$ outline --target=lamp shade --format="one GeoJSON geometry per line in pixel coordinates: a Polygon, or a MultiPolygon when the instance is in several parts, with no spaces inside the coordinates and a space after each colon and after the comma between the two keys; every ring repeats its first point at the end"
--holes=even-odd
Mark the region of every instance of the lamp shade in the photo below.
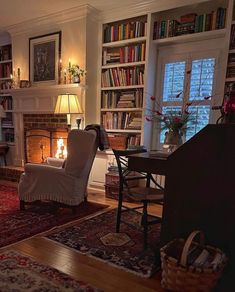
{"type": "Polygon", "coordinates": [[[78,113],[81,114],[83,113],[82,110],[80,103],[76,94],[62,94],[57,97],[57,100],[54,113],[59,113],[70,114],[70,113],[74,114],[78,113]]]}

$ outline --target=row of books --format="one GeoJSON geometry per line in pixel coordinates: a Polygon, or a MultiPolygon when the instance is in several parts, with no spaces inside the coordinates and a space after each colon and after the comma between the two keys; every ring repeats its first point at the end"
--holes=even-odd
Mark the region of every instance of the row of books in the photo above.
{"type": "Polygon", "coordinates": [[[104,43],[117,41],[134,38],[141,37],[146,35],[147,27],[147,22],[139,21],[131,21],[133,22],[110,25],[108,25],[104,30],[104,43]]]}
{"type": "Polygon", "coordinates": [[[235,77],[235,66],[233,67],[229,67],[227,68],[227,72],[226,77],[228,78],[235,77]]]}
{"type": "Polygon", "coordinates": [[[128,137],[127,144],[128,146],[132,146],[136,145],[134,146],[140,145],[141,139],[141,135],[137,135],[139,134],[135,135],[132,135],[128,137]]]}
{"type": "Polygon", "coordinates": [[[125,91],[105,91],[102,93],[101,106],[101,107],[106,109],[123,108],[129,107],[134,108],[142,108],[143,104],[143,90],[141,89],[137,90],[125,91]]]}
{"type": "Polygon", "coordinates": [[[2,136],[4,141],[7,142],[14,142],[14,130],[12,129],[3,129],[2,132],[2,136]]]}
{"type": "Polygon", "coordinates": [[[0,103],[3,107],[4,110],[12,110],[13,108],[13,106],[12,97],[0,97],[0,103]]]}
{"type": "Polygon", "coordinates": [[[105,129],[109,130],[118,129],[125,129],[140,130],[141,128],[141,123],[142,119],[141,117],[141,113],[125,112],[107,112],[102,114],[102,125],[103,125],[105,129]]]}
{"type": "Polygon", "coordinates": [[[235,24],[232,24],[231,28],[230,43],[230,49],[235,49],[235,24]]]}
{"type": "Polygon", "coordinates": [[[0,47],[0,61],[4,61],[9,60],[12,58],[11,53],[11,45],[8,45],[0,47]]]}
{"type": "Polygon", "coordinates": [[[102,72],[101,79],[102,87],[115,87],[122,86],[139,85],[143,85],[144,83],[144,72],[143,68],[137,67],[133,67],[135,68],[111,68],[102,72]]]}
{"type": "Polygon", "coordinates": [[[127,46],[120,48],[117,50],[108,51],[106,48],[103,52],[103,65],[115,63],[122,63],[133,62],[144,61],[145,59],[145,43],[141,43],[133,46],[127,46]]]}
{"type": "Polygon", "coordinates": [[[10,63],[2,63],[4,64],[0,64],[0,78],[9,78],[12,71],[12,64],[10,63]]]}
{"type": "Polygon", "coordinates": [[[176,20],[166,20],[158,21],[154,22],[153,39],[165,38],[170,37],[193,33],[208,31],[217,29],[221,29],[225,27],[226,13],[226,8],[219,7],[216,11],[212,11],[211,13],[205,13],[201,15],[194,14],[192,13],[188,15],[181,16],[180,21],[176,20]]]}

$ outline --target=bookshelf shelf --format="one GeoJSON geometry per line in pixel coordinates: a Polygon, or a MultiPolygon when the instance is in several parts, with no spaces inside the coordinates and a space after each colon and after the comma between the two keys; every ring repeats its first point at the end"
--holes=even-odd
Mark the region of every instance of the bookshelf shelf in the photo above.
{"type": "Polygon", "coordinates": [[[139,61],[141,62],[136,62],[120,63],[115,64],[103,65],[102,68],[103,69],[115,68],[120,67],[132,67],[141,66],[145,65],[145,61],[139,61]]]}
{"type": "Polygon", "coordinates": [[[226,33],[226,29],[216,29],[218,30],[214,30],[208,31],[195,33],[182,35],[178,36],[171,37],[153,40],[153,43],[158,45],[162,45],[162,46],[181,43],[193,42],[203,40],[211,39],[220,38],[224,37],[226,33]]]}
{"type": "Polygon", "coordinates": [[[116,47],[120,47],[125,46],[131,44],[133,44],[143,42],[147,40],[147,37],[145,36],[141,37],[134,38],[128,39],[127,39],[119,41],[110,42],[106,43],[103,43],[102,46],[104,48],[108,48],[112,47],[112,48],[116,47]]]}
{"type": "Polygon", "coordinates": [[[112,90],[124,90],[133,89],[144,88],[144,85],[129,85],[131,86],[126,86],[110,87],[102,87],[101,90],[103,91],[107,90],[105,91],[112,90]]]}
{"type": "Polygon", "coordinates": [[[13,79],[9,76],[10,77],[6,77],[0,78],[0,81],[12,80],[10,79],[13,79]]]}
{"type": "Polygon", "coordinates": [[[141,108],[101,108],[101,112],[108,112],[106,111],[110,112],[108,111],[117,112],[133,112],[131,111],[135,112],[137,111],[141,112],[144,110],[141,108]]]}
{"type": "Polygon", "coordinates": [[[148,37],[147,34],[147,14],[133,18],[120,20],[112,23],[103,24],[103,32],[102,57],[101,76],[100,117],[101,123],[109,134],[111,140],[117,136],[117,139],[123,139],[127,144],[123,143],[121,147],[127,147],[127,145],[140,145],[143,141],[143,108],[145,104],[144,99],[146,60],[146,50],[148,37]]]}
{"type": "Polygon", "coordinates": [[[226,78],[225,81],[226,82],[235,82],[235,77],[228,77],[230,78],[226,78]]]}
{"type": "Polygon", "coordinates": [[[12,63],[12,60],[10,59],[8,60],[6,60],[0,61],[0,64],[11,63],[12,63]]]}
{"type": "Polygon", "coordinates": [[[230,49],[229,52],[229,54],[235,53],[235,49],[230,49]]]}
{"type": "Polygon", "coordinates": [[[114,133],[141,133],[141,130],[136,130],[132,129],[134,130],[126,129],[106,129],[107,132],[114,133]]]}

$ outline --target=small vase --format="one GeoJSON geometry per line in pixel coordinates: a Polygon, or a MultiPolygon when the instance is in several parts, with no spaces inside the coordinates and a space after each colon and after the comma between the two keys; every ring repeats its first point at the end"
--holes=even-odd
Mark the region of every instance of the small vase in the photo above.
{"type": "Polygon", "coordinates": [[[73,83],[80,83],[80,76],[79,75],[75,75],[74,77],[73,75],[73,83]]]}
{"type": "Polygon", "coordinates": [[[168,148],[170,152],[174,151],[175,150],[181,145],[183,144],[182,134],[178,131],[174,131],[170,130],[169,131],[165,133],[164,146],[164,148],[168,148]]]}

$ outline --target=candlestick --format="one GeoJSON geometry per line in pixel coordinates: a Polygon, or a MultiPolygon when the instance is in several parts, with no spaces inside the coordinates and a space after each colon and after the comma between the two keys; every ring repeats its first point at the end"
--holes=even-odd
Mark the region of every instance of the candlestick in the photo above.
{"type": "Polygon", "coordinates": [[[59,84],[62,84],[63,82],[63,77],[62,75],[63,71],[62,73],[63,69],[62,64],[62,59],[60,59],[59,62],[59,84]]]}
{"type": "Polygon", "coordinates": [[[66,83],[66,69],[64,69],[63,81],[65,85],[66,83]]]}
{"type": "Polygon", "coordinates": [[[71,69],[71,60],[69,58],[69,69],[71,69]]]}

